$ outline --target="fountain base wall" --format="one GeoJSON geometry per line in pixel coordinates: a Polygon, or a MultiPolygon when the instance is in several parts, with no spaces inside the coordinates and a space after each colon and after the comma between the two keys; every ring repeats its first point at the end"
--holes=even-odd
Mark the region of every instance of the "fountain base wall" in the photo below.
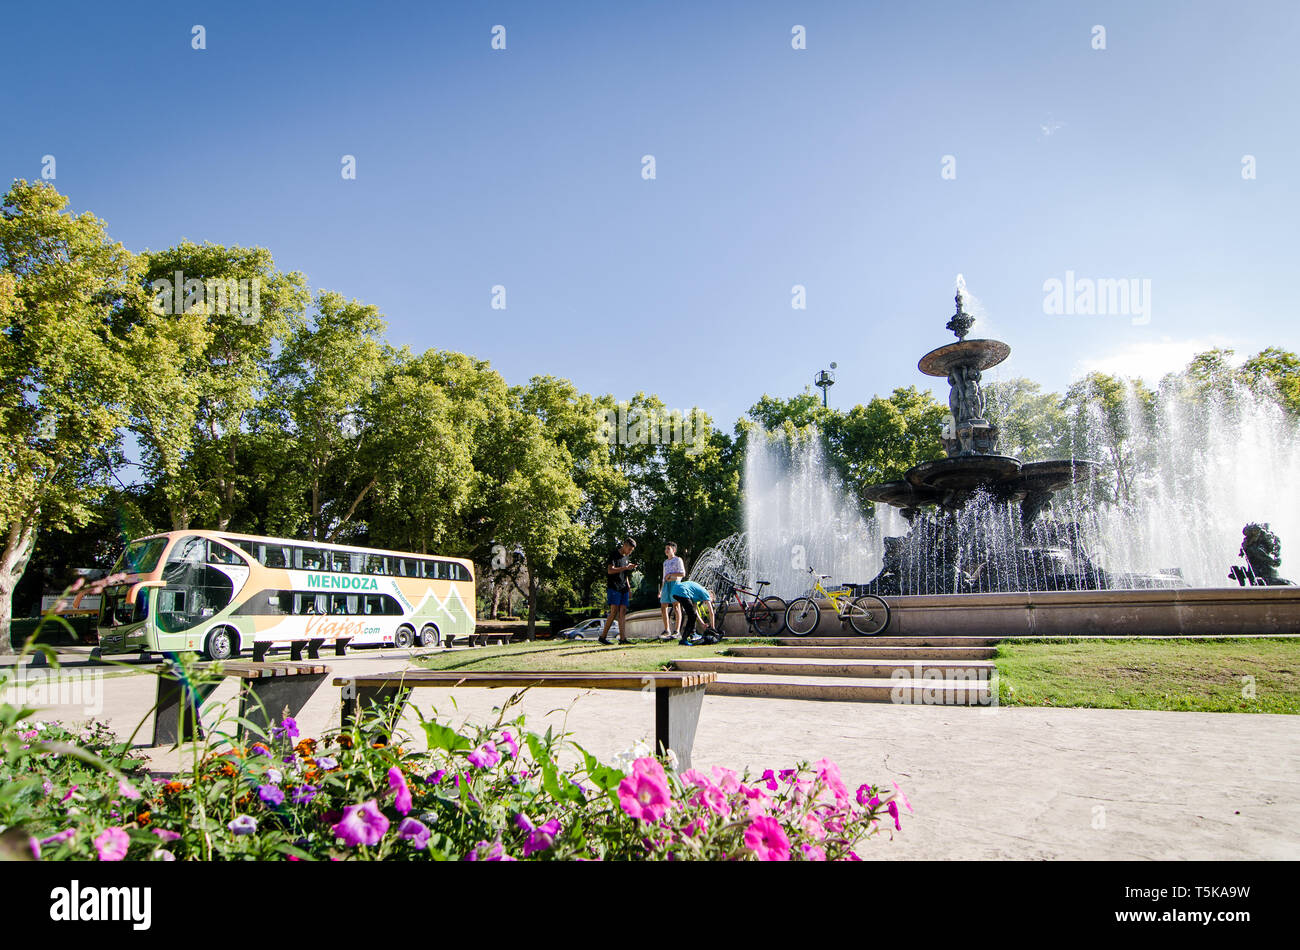
{"type": "MultiPolygon", "coordinates": [[[[1140,636],[1300,634],[1300,586],[1290,587],[1197,588],[922,595],[885,597],[891,608],[890,624],[881,636],[983,636],[1006,637],[1060,636],[1140,636]]],[[[655,636],[662,628],[659,610],[629,613],[626,623],[630,637],[655,636]]],[[[816,633],[818,637],[844,635],[855,640],[870,640],[841,629],[832,611],[824,607],[822,623],[816,633]]],[[[730,636],[747,636],[742,617],[736,616],[725,632],[730,636]]]]}

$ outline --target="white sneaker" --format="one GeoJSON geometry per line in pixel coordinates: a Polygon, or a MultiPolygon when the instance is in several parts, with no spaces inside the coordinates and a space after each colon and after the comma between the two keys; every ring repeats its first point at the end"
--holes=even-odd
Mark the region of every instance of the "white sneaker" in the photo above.
{"type": "Polygon", "coordinates": [[[660,641],[672,641],[677,639],[677,636],[666,630],[660,634],[657,639],[660,641]]]}

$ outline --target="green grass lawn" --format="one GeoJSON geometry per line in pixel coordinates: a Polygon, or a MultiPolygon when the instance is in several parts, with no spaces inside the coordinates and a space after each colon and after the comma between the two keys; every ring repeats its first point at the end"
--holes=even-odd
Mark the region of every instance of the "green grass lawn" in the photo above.
{"type": "Polygon", "coordinates": [[[1005,640],[997,649],[997,662],[1000,705],[1111,708],[1219,712],[1300,713],[1300,639],[1219,638],[1205,640],[1102,639],[1084,638],[1067,640],[1005,640]]]}
{"type": "Polygon", "coordinates": [[[503,646],[479,647],[466,650],[440,651],[416,657],[414,661],[419,666],[433,670],[490,671],[572,670],[579,671],[650,671],[667,669],[673,660],[724,655],[730,645],[773,642],[764,640],[743,640],[729,638],[721,645],[683,647],[674,642],[634,641],[632,645],[604,647],[592,641],[564,641],[518,642],[503,646]]]}

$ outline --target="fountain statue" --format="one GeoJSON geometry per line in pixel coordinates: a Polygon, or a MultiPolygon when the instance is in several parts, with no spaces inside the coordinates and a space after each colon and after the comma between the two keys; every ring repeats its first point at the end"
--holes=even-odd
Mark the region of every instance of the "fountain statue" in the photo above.
{"type": "Polygon", "coordinates": [[[946,457],[912,466],[902,479],[869,486],[863,494],[869,500],[899,509],[911,528],[904,537],[884,539],[883,566],[874,580],[862,587],[874,593],[903,594],[1180,586],[1177,573],[1111,575],[1096,565],[1079,524],[1045,518],[1056,492],[1094,476],[1099,463],[1078,458],[1027,463],[998,453],[998,428],[985,418],[985,398],[980,386],[983,372],[1007,360],[1011,347],[995,339],[965,339],[975,320],[964,311],[961,291],[955,296],[956,312],[947,325],[959,340],[929,352],[917,364],[923,374],[948,379],[952,417],[941,438],[946,457]]]}
{"type": "Polygon", "coordinates": [[[1281,565],[1280,540],[1270,529],[1269,524],[1249,523],[1243,529],[1243,540],[1239,554],[1247,560],[1248,569],[1237,565],[1230,570],[1229,576],[1243,586],[1255,585],[1262,586],[1293,586],[1293,582],[1279,576],[1278,569],[1281,565]]]}

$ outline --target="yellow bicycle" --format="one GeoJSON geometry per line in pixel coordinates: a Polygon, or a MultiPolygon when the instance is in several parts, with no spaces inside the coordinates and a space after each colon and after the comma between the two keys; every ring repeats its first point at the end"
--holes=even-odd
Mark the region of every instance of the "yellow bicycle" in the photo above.
{"type": "Polygon", "coordinates": [[[866,636],[876,635],[885,629],[889,622],[889,606],[882,598],[872,595],[854,597],[852,588],[845,584],[829,590],[821,582],[829,579],[830,575],[816,575],[810,567],[809,572],[814,574],[814,586],[809,593],[791,602],[786,610],[785,623],[790,632],[799,637],[809,636],[817,630],[823,616],[817,599],[830,600],[841,624],[851,626],[856,633],[866,636]]]}

